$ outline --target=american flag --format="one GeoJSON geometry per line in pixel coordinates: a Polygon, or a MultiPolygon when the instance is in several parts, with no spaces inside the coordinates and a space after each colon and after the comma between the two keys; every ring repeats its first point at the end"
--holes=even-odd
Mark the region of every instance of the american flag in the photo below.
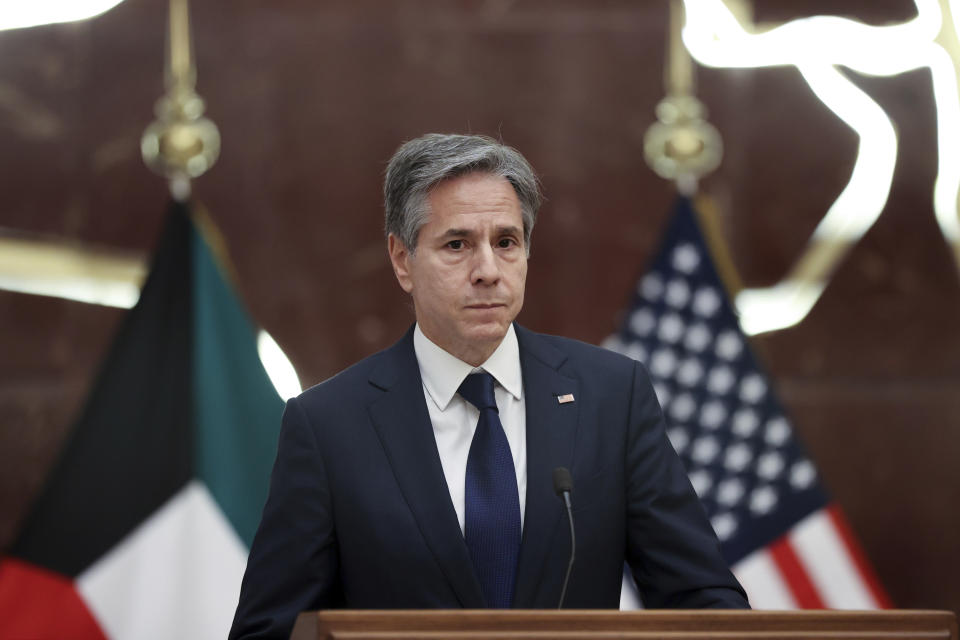
{"type": "MultiPolygon", "coordinates": [[[[643,362],[648,368],[668,424],[668,436],[682,460],[721,543],[724,556],[746,590],[754,609],[828,608],[849,609],[885,608],[891,605],[836,504],[832,503],[819,480],[817,469],[797,439],[790,420],[750,348],[716,270],[688,199],[679,200],[654,262],[640,280],[620,331],[606,340],[604,346],[643,362]]],[[[625,608],[630,605],[630,596],[625,594],[625,608]]]]}

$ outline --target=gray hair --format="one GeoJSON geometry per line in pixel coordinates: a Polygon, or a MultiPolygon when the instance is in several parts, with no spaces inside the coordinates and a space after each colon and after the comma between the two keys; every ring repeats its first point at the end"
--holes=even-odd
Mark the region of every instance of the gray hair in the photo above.
{"type": "Polygon", "coordinates": [[[518,151],[487,136],[446,134],[429,134],[404,143],[394,154],[387,167],[384,184],[385,233],[395,235],[411,253],[415,252],[420,229],[426,223],[429,212],[428,196],[431,189],[442,181],[475,172],[487,173],[505,178],[512,186],[521,206],[526,251],[529,255],[530,239],[542,198],[537,178],[528,162],[518,151]]]}

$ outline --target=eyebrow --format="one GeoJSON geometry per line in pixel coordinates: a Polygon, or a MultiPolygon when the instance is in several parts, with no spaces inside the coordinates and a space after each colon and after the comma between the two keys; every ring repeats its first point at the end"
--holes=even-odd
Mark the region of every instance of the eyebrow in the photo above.
{"type": "MultiPolygon", "coordinates": [[[[454,237],[452,238],[468,237],[476,233],[470,229],[450,228],[441,235],[441,238],[454,237]]],[[[521,229],[515,226],[504,226],[496,228],[496,235],[500,236],[505,235],[521,235],[522,233],[521,229]]]]}

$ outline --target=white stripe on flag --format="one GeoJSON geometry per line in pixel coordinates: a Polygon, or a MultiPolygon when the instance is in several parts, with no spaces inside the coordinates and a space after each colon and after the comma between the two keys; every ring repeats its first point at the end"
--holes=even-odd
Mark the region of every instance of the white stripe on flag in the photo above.
{"type": "Polygon", "coordinates": [[[840,534],[835,528],[826,509],[815,512],[797,524],[788,534],[789,541],[827,607],[838,609],[873,609],[878,607],[856,565],[853,561],[840,534]]]}
{"type": "Polygon", "coordinates": [[[76,583],[78,590],[109,637],[118,639],[221,638],[227,635],[238,600],[240,584],[246,562],[247,550],[203,484],[192,481],[118,544],[77,578],[76,583]]]}
{"type": "Polygon", "coordinates": [[[777,610],[797,608],[797,604],[776,564],[765,548],[755,551],[738,562],[731,569],[746,591],[752,608],[757,609],[777,610]]]}

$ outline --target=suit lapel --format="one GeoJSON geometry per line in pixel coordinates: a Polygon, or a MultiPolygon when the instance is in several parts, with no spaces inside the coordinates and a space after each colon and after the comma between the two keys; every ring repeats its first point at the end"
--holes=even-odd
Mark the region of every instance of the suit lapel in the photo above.
{"type": "Polygon", "coordinates": [[[524,528],[518,564],[518,570],[513,607],[518,608],[529,608],[536,606],[535,599],[541,586],[546,557],[564,511],[560,500],[553,491],[552,480],[553,469],[559,466],[572,467],[576,431],[579,411],[577,401],[558,403],[558,396],[571,394],[577,399],[579,388],[576,380],[563,375],[557,370],[567,357],[535,334],[515,325],[519,342],[526,408],[527,458],[527,486],[524,528]]]}
{"type": "Polygon", "coordinates": [[[394,472],[395,477],[427,543],[464,608],[483,608],[485,604],[446,484],[426,404],[419,369],[413,349],[412,330],[396,345],[384,354],[384,362],[370,378],[370,383],[385,392],[369,406],[369,413],[394,472]]]}

